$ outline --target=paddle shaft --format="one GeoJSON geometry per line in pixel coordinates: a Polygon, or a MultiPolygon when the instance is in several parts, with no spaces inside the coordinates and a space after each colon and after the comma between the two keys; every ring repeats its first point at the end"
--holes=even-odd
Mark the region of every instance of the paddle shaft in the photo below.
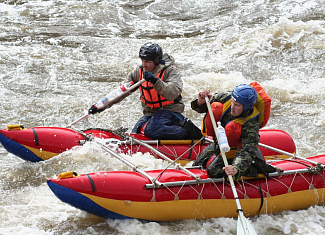
{"type": "MultiPolygon", "coordinates": [[[[112,105],[116,103],[117,103],[125,98],[130,94],[132,90],[138,87],[144,82],[147,80],[143,79],[133,85],[127,89],[121,94],[113,98],[109,103],[112,105]]],[[[80,121],[88,117],[91,114],[87,114],[83,116],[71,123],[67,126],[66,127],[66,128],[70,128],[73,124],[74,125],[80,121]]],[[[106,109],[105,107],[104,109],[106,109]]]]}
{"type": "Polygon", "coordinates": [[[74,125],[80,121],[81,121],[89,116],[91,114],[87,114],[83,116],[71,123],[67,126],[64,128],[69,128],[73,125],[74,125]]]}
{"type": "MultiPolygon", "coordinates": [[[[242,226],[242,231],[246,234],[255,234],[257,233],[253,230],[252,232],[250,228],[252,226],[248,226],[247,223],[249,223],[244,216],[238,196],[235,185],[233,179],[232,175],[228,175],[229,180],[232,190],[236,203],[238,209],[239,217],[238,217],[242,226]]],[[[224,151],[222,149],[220,145],[220,142],[217,133],[217,127],[213,112],[211,108],[211,107],[208,96],[207,97],[206,95],[205,100],[210,116],[210,118],[212,122],[215,134],[218,140],[219,145],[221,154],[224,164],[226,167],[228,166],[228,162],[224,151]]]]}

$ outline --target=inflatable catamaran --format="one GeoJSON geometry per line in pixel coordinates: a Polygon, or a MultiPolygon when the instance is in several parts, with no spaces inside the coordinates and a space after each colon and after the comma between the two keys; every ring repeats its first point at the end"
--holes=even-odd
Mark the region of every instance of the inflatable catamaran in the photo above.
{"type": "MultiPolygon", "coordinates": [[[[147,171],[142,171],[103,144],[99,145],[111,155],[115,156],[133,169],[133,171],[98,172],[79,175],[73,172],[64,173],[59,175],[58,179],[50,179],[46,182],[55,195],[62,201],[80,209],[99,216],[112,219],[126,219],[133,218],[152,221],[168,221],[184,219],[205,219],[223,217],[237,217],[237,210],[240,215],[253,216],[262,213],[275,213],[287,210],[297,210],[306,208],[313,205],[323,205],[325,198],[325,188],[324,171],[325,155],[316,156],[305,159],[294,155],[295,149],[293,141],[286,137],[282,139],[283,132],[272,130],[260,130],[260,148],[264,156],[276,154],[272,151],[295,157],[290,159],[269,162],[278,171],[253,178],[242,178],[234,184],[232,177],[226,178],[208,178],[206,171],[199,168],[184,168],[141,140],[135,139],[135,143],[147,148],[177,166],[173,169],[163,169],[147,171]],[[280,142],[271,142],[281,138],[280,142]]],[[[245,221],[246,226],[238,226],[249,232],[248,221],[245,221]]],[[[261,127],[266,119],[261,117],[261,127]]],[[[246,218],[240,217],[241,225],[246,218]]],[[[208,110],[213,115],[212,110],[208,110]]]]}
{"type": "MultiPolygon", "coordinates": [[[[223,217],[237,217],[237,208],[231,186],[226,178],[208,178],[205,170],[198,168],[185,168],[179,165],[174,169],[166,169],[143,171],[124,160],[134,171],[122,171],[100,172],[79,175],[73,172],[62,173],[57,179],[51,179],[47,181],[49,187],[60,200],[82,210],[103,217],[113,219],[128,219],[133,218],[152,221],[168,221],[184,219],[203,219],[223,217]]],[[[324,204],[325,196],[325,174],[324,170],[325,154],[304,159],[302,158],[280,160],[270,163],[281,171],[271,173],[267,176],[261,175],[256,178],[241,178],[235,185],[245,216],[252,216],[264,213],[277,213],[286,210],[297,210],[307,208],[311,206],[324,204]]],[[[117,154],[102,144],[102,148],[123,161],[117,154]]]]}
{"type": "MultiPolygon", "coordinates": [[[[90,129],[83,131],[76,131],[68,128],[52,127],[37,127],[25,128],[20,125],[10,125],[5,129],[0,129],[0,142],[7,151],[27,161],[35,162],[47,160],[63,152],[71,149],[77,146],[82,146],[85,142],[94,137],[105,139],[108,144],[113,141],[119,145],[118,152],[132,155],[138,152],[144,153],[148,152],[155,155],[151,150],[133,142],[132,139],[133,137],[146,143],[173,159],[179,158],[179,161],[184,163],[195,160],[198,154],[209,144],[212,137],[206,137],[206,139],[191,141],[193,140],[153,140],[148,138],[141,134],[126,134],[120,131],[116,131],[99,129],[90,129]]],[[[296,152],[296,147],[292,138],[285,132],[281,130],[271,129],[262,129],[260,132],[260,142],[283,150],[292,153],[296,152]]],[[[279,153],[260,147],[263,156],[278,156],[279,153]]]]}
{"type": "MultiPolygon", "coordinates": [[[[25,128],[21,125],[10,125],[5,129],[0,129],[0,142],[7,151],[27,161],[35,162],[47,160],[59,154],[72,148],[83,144],[93,137],[106,139],[108,144],[111,141],[118,141],[119,147],[119,151],[128,154],[152,152],[151,150],[138,144],[135,144],[131,141],[125,141],[134,138],[138,139],[149,144],[172,159],[177,159],[184,162],[193,161],[210,142],[209,141],[213,138],[208,136],[199,140],[153,140],[146,137],[142,134],[126,134],[121,131],[117,131],[98,129],[90,129],[82,131],[77,131],[70,129],[71,126],[89,116],[88,114],[71,123],[67,128],[53,127],[35,127],[25,128]]],[[[280,130],[266,130],[260,130],[260,142],[283,150],[292,153],[296,152],[295,145],[291,137],[286,133],[280,130]]],[[[267,124],[270,115],[271,105],[271,100],[262,87],[256,81],[249,84],[257,91],[258,97],[255,107],[260,111],[259,119],[261,128],[267,124]]],[[[105,99],[105,107],[108,108],[127,96],[132,90],[140,85],[144,81],[140,81],[127,89],[118,96],[109,100],[105,99]]],[[[277,155],[278,154],[260,147],[263,156],[277,155]]],[[[205,133],[206,129],[206,124],[204,124],[201,132],[205,135],[210,133],[205,133]]]]}

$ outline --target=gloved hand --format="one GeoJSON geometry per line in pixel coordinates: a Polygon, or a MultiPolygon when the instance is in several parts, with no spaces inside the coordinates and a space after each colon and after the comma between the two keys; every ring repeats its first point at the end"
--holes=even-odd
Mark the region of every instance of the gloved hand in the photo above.
{"type": "Polygon", "coordinates": [[[152,72],[145,72],[144,75],[144,79],[148,82],[150,82],[154,84],[156,83],[158,79],[154,76],[152,72]]]}
{"type": "Polygon", "coordinates": [[[99,113],[103,111],[103,109],[98,109],[95,104],[94,105],[93,104],[89,110],[88,109],[88,114],[92,114],[99,113]]]}

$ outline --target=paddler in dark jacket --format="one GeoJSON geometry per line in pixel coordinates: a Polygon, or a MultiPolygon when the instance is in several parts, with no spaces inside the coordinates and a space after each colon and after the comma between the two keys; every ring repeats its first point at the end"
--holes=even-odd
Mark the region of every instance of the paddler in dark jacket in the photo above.
{"type": "MultiPolygon", "coordinates": [[[[192,109],[200,113],[207,112],[207,107],[205,101],[205,96],[208,96],[211,101],[216,122],[220,121],[222,125],[225,129],[230,147],[237,150],[234,155],[228,154],[227,155],[229,166],[225,167],[220,153],[219,145],[215,142],[202,151],[193,164],[197,166],[199,165],[206,169],[209,177],[214,178],[223,177],[227,175],[233,175],[235,180],[242,176],[249,176],[256,177],[258,174],[258,170],[251,164],[255,161],[258,152],[259,132],[259,117],[260,113],[254,106],[257,99],[257,94],[255,90],[252,86],[243,84],[235,87],[232,93],[224,93],[212,95],[211,97],[210,90],[203,91],[199,93],[198,99],[192,101],[191,105],[192,109]]],[[[206,125],[210,130],[210,135],[215,136],[212,125],[210,120],[210,125],[206,125]]]]}
{"type": "Polygon", "coordinates": [[[140,100],[142,101],[143,115],[134,126],[132,133],[138,133],[142,131],[144,135],[152,139],[188,139],[197,137],[192,135],[192,133],[184,128],[184,116],[181,114],[184,110],[184,105],[182,97],[183,82],[180,75],[175,66],[175,62],[174,58],[166,53],[164,55],[161,48],[158,44],[148,42],[140,48],[139,56],[142,61],[142,65],[130,72],[127,78],[128,82],[132,81],[135,83],[143,79],[147,80],[139,86],[140,96],[140,100]]]}

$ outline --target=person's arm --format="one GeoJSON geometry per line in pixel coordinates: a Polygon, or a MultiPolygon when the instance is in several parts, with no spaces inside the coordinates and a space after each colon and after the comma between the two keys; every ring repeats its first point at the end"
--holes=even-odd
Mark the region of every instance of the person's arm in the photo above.
{"type": "Polygon", "coordinates": [[[242,176],[251,165],[252,161],[256,158],[257,150],[258,152],[259,132],[259,122],[258,117],[255,118],[245,123],[242,127],[242,134],[241,138],[242,142],[241,148],[235,155],[234,159],[231,165],[239,171],[235,174],[235,180],[242,176]]]}
{"type": "Polygon", "coordinates": [[[198,106],[198,99],[196,99],[192,101],[191,104],[191,108],[195,111],[199,113],[206,113],[208,110],[206,105],[205,104],[200,106],[199,104],[198,106]]]}
{"type": "Polygon", "coordinates": [[[128,74],[125,82],[129,82],[134,81],[132,82],[137,83],[139,80],[139,66],[138,68],[133,70],[128,74]]]}
{"type": "MultiPolygon", "coordinates": [[[[133,81],[134,83],[134,84],[138,82],[139,82],[139,67],[136,69],[135,69],[128,74],[126,79],[124,83],[127,83],[133,81]]],[[[139,88],[139,87],[135,88],[130,91],[133,92],[139,88]]]]}
{"type": "Polygon", "coordinates": [[[165,73],[163,81],[161,79],[157,79],[153,86],[157,93],[161,95],[165,98],[170,101],[175,100],[182,92],[183,86],[183,82],[181,77],[174,65],[172,65],[167,67],[165,73]]]}
{"type": "Polygon", "coordinates": [[[210,94],[210,90],[207,90],[199,92],[198,98],[192,101],[191,104],[191,108],[199,113],[206,113],[208,110],[206,106],[205,99],[205,97],[207,94],[210,100],[210,103],[217,102],[225,103],[225,102],[231,98],[231,94],[227,92],[217,93],[216,93],[213,95],[210,94]]]}
{"type": "Polygon", "coordinates": [[[198,97],[198,98],[192,101],[191,104],[191,108],[199,113],[204,113],[208,111],[207,108],[205,101],[205,96],[208,96],[210,100],[211,97],[210,90],[206,90],[204,91],[199,92],[198,97]]]}

